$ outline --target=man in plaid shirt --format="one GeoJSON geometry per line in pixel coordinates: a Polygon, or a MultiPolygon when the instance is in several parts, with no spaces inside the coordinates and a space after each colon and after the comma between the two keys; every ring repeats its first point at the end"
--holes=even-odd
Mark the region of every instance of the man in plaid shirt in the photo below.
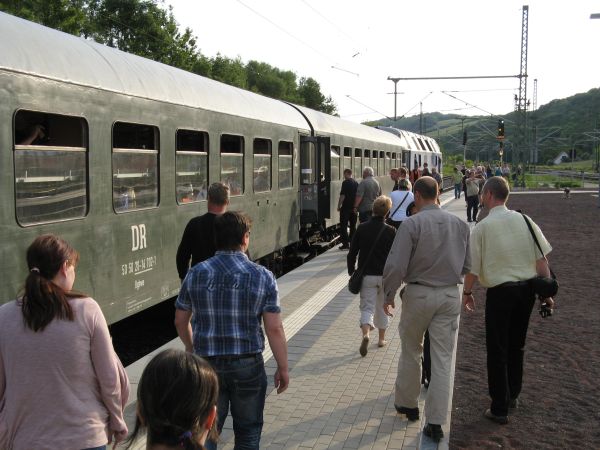
{"type": "MultiPolygon", "coordinates": [[[[262,323],[277,365],[274,380],[278,393],[284,392],[289,382],[286,339],[280,315],[281,311],[277,286],[274,275],[267,269],[249,260],[245,253],[249,244],[251,222],[247,216],[238,212],[227,212],[215,219],[215,236],[217,251],[213,257],[191,268],[184,280],[176,304],[175,324],[179,336],[188,351],[204,357],[218,373],[220,389],[218,404],[218,430],[220,434],[230,408],[232,414],[236,448],[258,449],[263,423],[263,413],[267,383],[262,354],[264,347],[264,337],[262,323]]],[[[207,448],[216,448],[216,444],[207,442],[207,448]]]]}

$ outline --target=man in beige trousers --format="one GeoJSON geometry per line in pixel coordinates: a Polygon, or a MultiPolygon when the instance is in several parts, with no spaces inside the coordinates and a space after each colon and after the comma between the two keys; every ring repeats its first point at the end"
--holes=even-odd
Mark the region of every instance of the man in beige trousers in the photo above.
{"type": "Polygon", "coordinates": [[[431,376],[425,407],[426,424],[423,433],[437,442],[443,437],[442,425],[447,422],[452,359],[461,308],[461,300],[458,285],[463,282],[463,275],[469,272],[470,266],[469,243],[469,226],[463,221],[437,206],[438,184],[432,177],[420,177],[414,185],[415,203],[420,213],[406,219],[399,228],[385,265],[383,276],[386,314],[391,315],[391,309],[395,307],[394,297],[402,282],[407,283],[402,295],[402,310],[399,327],[401,350],[395,387],[395,407],[399,413],[406,414],[409,420],[419,420],[418,398],[420,393],[421,365],[424,332],[429,329],[431,349],[431,376]]]}

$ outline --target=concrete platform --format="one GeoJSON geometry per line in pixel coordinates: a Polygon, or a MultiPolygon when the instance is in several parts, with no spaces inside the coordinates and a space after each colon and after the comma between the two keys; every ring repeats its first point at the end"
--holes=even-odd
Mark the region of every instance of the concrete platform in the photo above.
{"type": "MultiPolygon", "coordinates": [[[[346,252],[335,247],[278,280],[289,353],[290,385],[287,391],[279,396],[273,388],[273,375],[276,366],[269,347],[264,353],[269,383],[264,414],[265,420],[260,449],[387,449],[448,448],[449,424],[444,427],[445,438],[437,445],[421,434],[424,423],[410,421],[395,412],[393,391],[400,351],[398,329],[399,310],[386,335],[387,347],[377,348],[377,338],[371,340],[366,357],[361,357],[358,351],[361,340],[359,324],[359,296],[351,294],[347,289],[346,252]]],[[[444,193],[441,206],[462,218],[466,217],[464,200],[454,200],[453,193],[444,193]]],[[[134,397],[141,371],[153,354],[127,367],[134,397]]],[[[219,449],[233,449],[233,435],[230,418],[224,428],[219,445],[219,449]]],[[[135,401],[133,397],[126,410],[128,425],[133,428],[135,401]]],[[[178,339],[162,347],[183,348],[178,339]]],[[[423,389],[419,406],[422,412],[426,394],[423,389]]],[[[140,440],[133,448],[145,449],[145,440],[140,440]]]]}

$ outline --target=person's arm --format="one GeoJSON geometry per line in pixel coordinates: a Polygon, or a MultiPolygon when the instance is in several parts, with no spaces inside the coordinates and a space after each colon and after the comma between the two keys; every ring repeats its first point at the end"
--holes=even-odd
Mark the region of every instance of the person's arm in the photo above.
{"type": "Polygon", "coordinates": [[[337,211],[340,211],[344,201],[345,197],[345,195],[344,194],[340,194],[338,202],[337,211]]]}
{"type": "Polygon", "coordinates": [[[263,321],[269,344],[277,365],[277,369],[274,376],[274,383],[278,394],[284,392],[287,388],[289,384],[287,347],[287,343],[280,313],[263,312],[263,321]]]}
{"type": "MultiPolygon", "coordinates": [[[[537,275],[545,277],[550,277],[551,275],[549,266],[548,262],[546,258],[541,258],[536,261],[536,271],[537,275]]],[[[554,308],[554,301],[552,297],[547,297],[549,298],[540,299],[541,303],[546,303],[550,308],[554,308]]]]}
{"type": "Polygon", "coordinates": [[[113,347],[106,321],[98,304],[92,300],[93,304],[86,308],[84,313],[91,332],[90,341],[90,357],[99,387],[101,399],[109,414],[109,444],[114,439],[115,443],[121,442],[126,438],[128,431],[123,415],[123,405],[127,402],[122,396],[123,392],[129,392],[129,381],[126,375],[119,372],[118,359],[113,347]]]}
{"type": "Polygon", "coordinates": [[[384,310],[387,315],[392,315],[391,309],[395,307],[395,303],[394,298],[406,275],[410,256],[413,251],[413,243],[410,231],[411,225],[410,221],[405,221],[399,228],[396,233],[392,246],[386,260],[383,273],[384,310]]]}
{"type": "Polygon", "coordinates": [[[360,237],[361,227],[359,226],[356,230],[353,236],[350,246],[349,252],[347,256],[347,266],[348,274],[352,275],[355,270],[356,264],[356,259],[358,255],[360,246],[360,237]]]}
{"type": "Polygon", "coordinates": [[[184,345],[186,351],[193,354],[193,334],[191,324],[192,311],[189,311],[180,309],[176,309],[174,324],[180,339],[184,345]]]}
{"type": "Polygon", "coordinates": [[[193,234],[192,229],[191,222],[186,225],[181,241],[177,250],[176,257],[176,261],[177,269],[179,277],[182,282],[186,275],[189,268],[190,260],[192,252],[191,253],[193,234]]]}
{"type": "Polygon", "coordinates": [[[358,194],[357,194],[355,198],[353,209],[356,210],[357,210],[362,200],[363,196],[358,194]]]}

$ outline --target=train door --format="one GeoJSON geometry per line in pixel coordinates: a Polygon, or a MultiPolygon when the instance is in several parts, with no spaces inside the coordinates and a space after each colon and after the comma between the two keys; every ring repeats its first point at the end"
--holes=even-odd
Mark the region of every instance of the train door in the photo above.
{"type": "Polygon", "coordinates": [[[330,149],[330,139],[327,137],[315,137],[301,136],[300,145],[300,194],[301,224],[321,224],[323,221],[331,216],[330,205],[331,158],[330,149]]]}

